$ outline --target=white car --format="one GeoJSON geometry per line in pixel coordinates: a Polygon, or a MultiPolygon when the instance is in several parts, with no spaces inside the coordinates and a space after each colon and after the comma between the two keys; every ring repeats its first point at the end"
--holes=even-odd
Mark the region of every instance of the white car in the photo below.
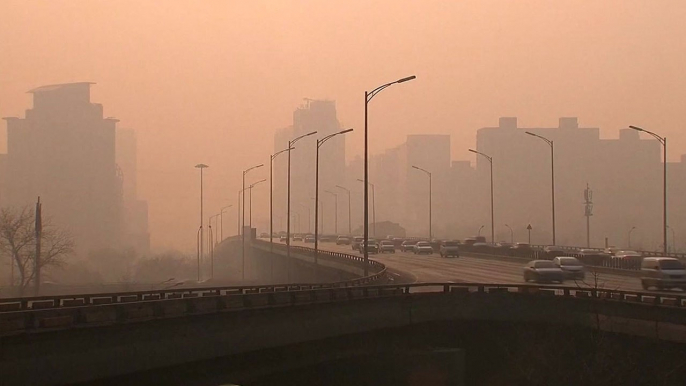
{"type": "Polygon", "coordinates": [[[417,254],[431,254],[433,253],[433,249],[430,243],[425,241],[419,241],[414,247],[414,253],[417,254]]]}
{"type": "Polygon", "coordinates": [[[585,277],[585,269],[583,265],[579,260],[574,257],[566,256],[558,256],[553,259],[553,263],[564,272],[566,278],[583,280],[585,277]]]}

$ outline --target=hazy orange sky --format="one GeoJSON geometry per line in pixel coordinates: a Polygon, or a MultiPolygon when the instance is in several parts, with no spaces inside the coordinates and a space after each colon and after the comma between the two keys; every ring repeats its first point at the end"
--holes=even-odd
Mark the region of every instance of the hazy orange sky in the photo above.
{"type": "MultiPolygon", "coordinates": [[[[415,73],[418,80],[390,89],[374,100],[370,115],[370,140],[373,153],[401,143],[408,133],[451,134],[454,159],[473,159],[465,150],[474,145],[477,128],[496,125],[500,116],[518,116],[520,126],[555,126],[559,116],[578,116],[581,125],[601,128],[603,137],[617,137],[617,130],[631,124],[643,126],[670,138],[670,161],[686,152],[686,135],[682,133],[686,87],[686,1],[524,1],[401,1],[397,0],[299,1],[183,1],[179,0],[55,1],[0,0],[0,116],[22,116],[32,103],[28,89],[47,84],[81,81],[93,81],[92,101],[104,104],[105,115],[121,119],[119,127],[136,129],[139,142],[139,196],[148,200],[153,247],[194,250],[198,216],[198,173],[193,165],[206,162],[206,213],[216,213],[222,205],[235,204],[242,168],[269,160],[275,130],[287,126],[303,97],[336,99],[340,124],[358,129],[347,138],[349,158],[362,154],[363,90],[415,73]]],[[[267,203],[267,189],[254,190],[254,218],[264,217],[268,211],[256,208],[259,202],[267,203]]],[[[225,228],[235,233],[236,220],[234,208],[225,216],[225,228]]],[[[269,176],[266,168],[254,177],[269,176]]]]}

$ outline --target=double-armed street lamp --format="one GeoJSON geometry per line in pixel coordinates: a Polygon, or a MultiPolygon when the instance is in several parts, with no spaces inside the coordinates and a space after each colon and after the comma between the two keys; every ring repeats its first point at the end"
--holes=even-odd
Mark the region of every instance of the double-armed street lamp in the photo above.
{"type": "Polygon", "coordinates": [[[555,210],[555,189],[554,166],[554,145],[553,141],[546,138],[537,134],[526,131],[525,133],[529,135],[540,139],[546,142],[550,146],[551,154],[551,191],[552,213],[552,245],[556,245],[555,210]]]}
{"type": "MultiPolygon", "coordinates": [[[[319,198],[319,150],[322,145],[327,141],[339,135],[345,134],[354,130],[350,128],[326,136],[316,141],[316,155],[315,178],[315,247],[314,255],[315,269],[315,275],[317,274],[318,252],[319,232],[318,228],[319,198]]],[[[323,213],[323,206],[322,211],[323,213]]],[[[323,224],[323,218],[322,221],[323,224]]]]}
{"type": "MultiPolygon", "coordinates": [[[[364,229],[364,246],[368,245],[369,231],[368,223],[369,223],[369,212],[368,208],[369,202],[369,196],[368,187],[369,187],[368,168],[368,106],[371,100],[381,91],[392,85],[406,82],[414,79],[417,77],[413,75],[406,77],[387,83],[377,87],[370,92],[365,91],[364,127],[364,205],[363,227],[364,229]]],[[[364,275],[368,276],[368,267],[369,263],[368,258],[368,248],[364,247],[364,275]]]]}
{"type": "Polygon", "coordinates": [[[306,134],[301,135],[293,139],[288,142],[287,151],[288,155],[287,176],[287,220],[286,233],[287,259],[289,266],[287,270],[289,279],[290,281],[290,244],[291,240],[290,231],[290,223],[291,215],[290,217],[291,199],[291,152],[294,148],[295,143],[301,139],[315,134],[317,133],[317,131],[313,131],[306,134]]]}
{"type": "Polygon", "coordinates": [[[331,194],[334,198],[334,234],[338,236],[338,220],[337,216],[338,212],[338,194],[329,190],[325,190],[325,192],[331,194]]]}
{"type": "Polygon", "coordinates": [[[242,257],[242,281],[245,282],[245,232],[244,228],[245,220],[245,193],[244,193],[246,189],[245,184],[245,177],[247,173],[254,169],[259,168],[263,166],[263,164],[259,164],[246,169],[242,173],[242,188],[243,200],[243,204],[241,208],[241,224],[243,229],[241,229],[242,239],[241,253],[242,257]]]}
{"type": "Polygon", "coordinates": [[[467,149],[471,152],[482,156],[489,161],[490,167],[490,196],[491,218],[491,242],[493,243],[495,242],[494,237],[494,204],[493,181],[493,158],[487,154],[471,149],[467,149]]]}
{"type": "Polygon", "coordinates": [[[412,165],[412,169],[413,168],[423,172],[428,176],[429,186],[429,220],[429,240],[432,240],[432,173],[422,168],[412,165]]]}
{"type": "Polygon", "coordinates": [[[295,149],[290,147],[279,151],[275,153],[270,156],[270,175],[269,179],[270,183],[270,228],[269,226],[270,249],[273,253],[273,162],[276,157],[280,154],[295,149]]]}
{"type": "Polygon", "coordinates": [[[655,133],[636,126],[630,126],[628,127],[637,131],[646,133],[652,136],[656,139],[662,144],[663,148],[663,250],[666,254],[668,250],[667,243],[667,176],[667,139],[655,133]]]}
{"type": "Polygon", "coordinates": [[[203,169],[210,167],[203,163],[195,165],[195,169],[196,168],[200,169],[200,223],[198,245],[197,265],[197,269],[198,281],[200,281],[201,274],[200,261],[204,254],[204,248],[203,244],[204,242],[203,219],[203,169]]]}
{"type": "Polygon", "coordinates": [[[336,187],[346,192],[348,197],[348,230],[349,228],[348,235],[350,236],[352,235],[351,220],[351,191],[348,189],[342,186],[338,185],[336,185],[336,187]]]}

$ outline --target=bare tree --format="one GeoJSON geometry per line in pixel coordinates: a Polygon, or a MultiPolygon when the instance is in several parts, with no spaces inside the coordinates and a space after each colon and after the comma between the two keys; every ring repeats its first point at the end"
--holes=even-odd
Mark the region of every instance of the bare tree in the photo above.
{"type": "MultiPolygon", "coordinates": [[[[9,257],[17,269],[18,277],[11,285],[18,285],[20,293],[32,282],[36,274],[36,254],[35,211],[29,207],[24,207],[20,209],[14,208],[0,208],[0,254],[9,257]]],[[[68,232],[53,226],[48,219],[43,221],[43,228],[41,240],[41,255],[39,260],[38,269],[49,267],[58,267],[63,265],[66,257],[74,253],[74,239],[68,232]]]]}

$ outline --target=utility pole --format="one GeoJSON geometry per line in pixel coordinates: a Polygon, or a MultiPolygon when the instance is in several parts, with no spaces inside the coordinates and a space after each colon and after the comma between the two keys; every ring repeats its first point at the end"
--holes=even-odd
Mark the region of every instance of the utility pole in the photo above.
{"type": "Polygon", "coordinates": [[[584,191],[585,207],[585,213],[587,229],[587,248],[590,248],[590,218],[592,215],[593,206],[592,199],[592,195],[593,193],[589,186],[587,182],[587,187],[584,191]]]}
{"type": "Polygon", "coordinates": [[[41,264],[40,260],[41,254],[42,223],[42,205],[40,202],[40,196],[38,196],[35,213],[35,231],[36,243],[35,266],[35,296],[39,296],[41,278],[40,274],[41,270],[41,264]]]}

